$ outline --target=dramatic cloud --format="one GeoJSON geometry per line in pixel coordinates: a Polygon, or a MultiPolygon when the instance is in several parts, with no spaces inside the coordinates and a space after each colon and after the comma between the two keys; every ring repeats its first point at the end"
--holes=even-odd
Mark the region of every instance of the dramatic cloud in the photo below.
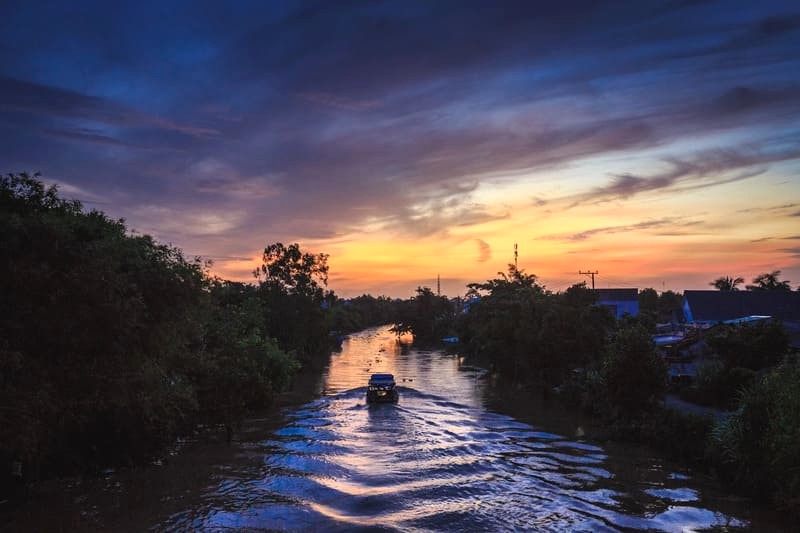
{"type": "Polygon", "coordinates": [[[800,155],[800,143],[787,148],[776,151],[755,150],[749,146],[744,146],[737,149],[707,151],[697,154],[690,160],[671,158],[665,161],[671,168],[667,171],[647,177],[630,174],[622,174],[615,176],[610,184],[592,189],[587,193],[574,196],[570,208],[583,203],[598,203],[627,198],[644,193],[663,190],[674,192],[683,192],[722,185],[754,177],[764,173],[769,163],[798,159],[800,155]]]}
{"type": "Polygon", "coordinates": [[[790,248],[786,248],[778,249],[777,252],[781,253],[788,254],[797,259],[800,259],[800,247],[792,247],[790,248]]]}
{"type": "Polygon", "coordinates": [[[547,240],[580,241],[584,241],[598,234],[611,234],[635,231],[648,230],[663,228],[672,228],[672,231],[666,232],[659,232],[658,235],[670,235],[674,234],[675,228],[683,228],[701,225],[703,221],[686,221],[676,217],[670,217],[661,219],[644,221],[633,224],[601,227],[585,230],[578,233],[557,235],[548,235],[537,238],[547,240]]]}
{"type": "Polygon", "coordinates": [[[137,111],[107,99],[58,88],[22,81],[0,76],[0,111],[9,114],[15,113],[39,116],[46,119],[68,119],[92,122],[107,126],[123,128],[150,128],[181,133],[186,135],[203,137],[217,134],[217,130],[181,124],[171,120],[137,111]]]}
{"type": "Polygon", "coordinates": [[[795,207],[799,205],[798,203],[792,203],[786,204],[772,206],[762,207],[755,207],[743,209],[738,210],[737,212],[742,213],[765,212],[775,213],[779,213],[784,211],[795,207]]]}
{"type": "MultiPolygon", "coordinates": [[[[683,199],[707,190],[762,185],[775,173],[785,179],[784,193],[753,194],[755,206],[737,205],[730,212],[795,202],[800,140],[796,119],[800,111],[800,58],[796,52],[800,21],[797,9],[780,3],[679,2],[675,3],[570,1],[547,4],[523,1],[351,2],[224,3],[204,1],[166,5],[150,0],[125,5],[98,1],[34,3],[12,0],[3,4],[0,30],[0,172],[40,171],[51,181],[69,183],[79,197],[183,247],[220,258],[246,258],[273,240],[311,240],[321,246],[370,234],[406,242],[479,236],[479,263],[492,263],[491,246],[499,246],[484,228],[524,235],[527,230],[514,224],[583,210],[600,209],[611,201],[629,205],[646,198],[683,199]]],[[[687,229],[675,222],[631,229],[679,233],[687,229]]],[[[644,216],[664,222],[676,213],[667,209],[644,216]]],[[[613,221],[596,230],[610,234],[623,225],[613,221]]],[[[762,211],[764,217],[790,214],[762,211]]]]}

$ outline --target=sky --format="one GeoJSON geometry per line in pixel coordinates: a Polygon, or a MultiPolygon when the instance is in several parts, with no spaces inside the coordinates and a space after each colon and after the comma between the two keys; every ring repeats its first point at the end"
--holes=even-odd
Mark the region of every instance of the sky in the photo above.
{"type": "Polygon", "coordinates": [[[66,196],[127,222],[129,228],[213,261],[212,273],[228,279],[250,281],[266,244],[297,242],[307,251],[329,253],[330,287],[343,297],[368,293],[407,297],[420,285],[435,287],[438,274],[445,295],[463,295],[466,283],[490,279],[512,262],[515,242],[519,249],[519,265],[553,291],[589,279],[578,271],[598,271],[597,287],[653,287],[659,290],[703,289],[718,276],[746,277],[779,269],[795,288],[800,284],[800,3],[749,1],[581,2],[396,1],[166,2],[49,2],[5,0],[0,4],[0,172],[39,172],[66,196]]]}

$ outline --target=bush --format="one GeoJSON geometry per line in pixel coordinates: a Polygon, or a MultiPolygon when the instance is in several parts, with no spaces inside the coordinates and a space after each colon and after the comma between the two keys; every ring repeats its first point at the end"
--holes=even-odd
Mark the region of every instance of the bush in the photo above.
{"type": "Polygon", "coordinates": [[[787,353],[789,345],[789,338],[784,328],[779,322],[771,320],[763,320],[751,324],[729,325],[719,325],[709,330],[706,336],[706,341],[711,348],[723,361],[728,368],[742,367],[754,370],[758,370],[772,366],[780,362],[781,358],[787,353]]]}
{"type": "Polygon", "coordinates": [[[742,391],[756,379],[756,372],[747,368],[737,367],[729,369],[719,360],[711,359],[698,365],[694,386],[688,388],[681,391],[681,398],[702,405],[716,407],[722,409],[734,409],[742,391]]]}
{"type": "Polygon", "coordinates": [[[774,369],[761,380],[745,390],[740,400],[738,410],[714,429],[713,449],[724,475],[756,497],[772,497],[781,505],[800,513],[800,364],[795,360],[788,360],[774,369]]]}
{"type": "Polygon", "coordinates": [[[655,407],[663,397],[667,383],[667,365],[657,351],[651,336],[642,326],[635,324],[620,328],[614,340],[610,343],[603,362],[602,375],[604,379],[609,402],[615,408],[624,413],[629,414],[650,410],[655,407]]]}

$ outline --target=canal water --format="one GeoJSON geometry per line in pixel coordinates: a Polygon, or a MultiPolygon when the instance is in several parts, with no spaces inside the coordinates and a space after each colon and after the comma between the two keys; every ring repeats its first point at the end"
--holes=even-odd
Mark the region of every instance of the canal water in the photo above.
{"type": "Polygon", "coordinates": [[[12,514],[8,527],[13,530],[213,531],[258,530],[349,531],[353,530],[452,531],[621,531],[638,530],[693,531],[774,530],[775,526],[750,510],[747,501],[726,495],[710,480],[678,466],[645,449],[628,446],[602,446],[582,437],[581,422],[552,410],[542,410],[506,389],[498,392],[481,370],[464,366],[458,355],[419,349],[398,342],[388,328],[376,328],[347,337],[318,382],[303,387],[312,401],[288,406],[243,426],[235,442],[191,442],[161,465],[137,471],[111,472],[97,481],[57,489],[48,499],[12,514]],[[364,388],[371,372],[393,372],[399,385],[400,399],[397,404],[366,405],[364,388]]]}

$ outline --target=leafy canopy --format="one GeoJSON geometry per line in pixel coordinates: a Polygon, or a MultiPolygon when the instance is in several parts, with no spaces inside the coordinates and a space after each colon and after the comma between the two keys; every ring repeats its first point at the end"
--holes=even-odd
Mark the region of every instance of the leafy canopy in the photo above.
{"type": "Polygon", "coordinates": [[[311,297],[315,300],[321,301],[324,296],[323,286],[327,286],[329,268],[327,262],[329,255],[324,253],[314,254],[301,251],[299,244],[295,243],[287,245],[277,242],[266,247],[262,256],[263,264],[253,272],[255,277],[264,283],[276,288],[280,288],[286,292],[311,297]]]}

